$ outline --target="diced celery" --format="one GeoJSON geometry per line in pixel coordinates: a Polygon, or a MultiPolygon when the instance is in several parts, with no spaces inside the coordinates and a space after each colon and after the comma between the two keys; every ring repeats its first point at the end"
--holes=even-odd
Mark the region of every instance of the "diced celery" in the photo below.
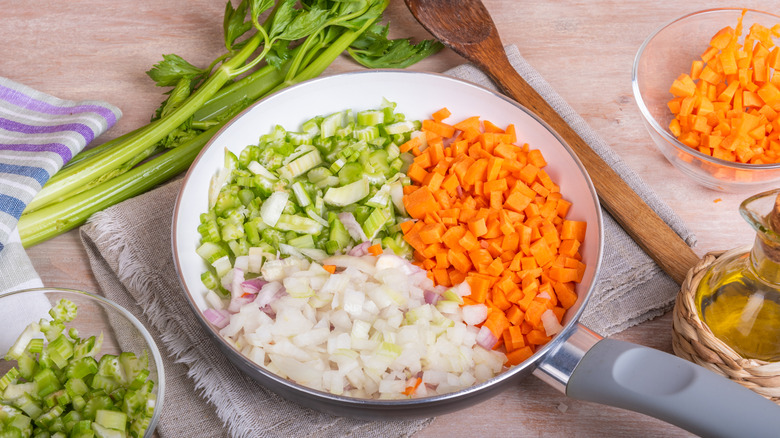
{"type": "Polygon", "coordinates": [[[322,224],[310,218],[297,215],[282,214],[276,224],[277,229],[285,231],[292,231],[303,234],[319,234],[323,228],[322,224]]]}
{"type": "Polygon", "coordinates": [[[366,197],[369,193],[369,184],[368,179],[362,177],[362,179],[341,187],[332,187],[327,190],[323,198],[324,202],[331,205],[340,206],[344,206],[356,203],[366,197]]]}
{"type": "Polygon", "coordinates": [[[117,411],[101,409],[96,412],[95,423],[107,428],[120,431],[125,431],[127,424],[127,414],[117,411]]]}
{"type": "Polygon", "coordinates": [[[301,126],[302,131],[314,135],[318,134],[320,131],[320,124],[324,118],[317,116],[304,122],[301,126]]]}
{"type": "Polygon", "coordinates": [[[220,245],[216,243],[210,242],[203,242],[196,250],[197,254],[198,254],[205,260],[209,263],[213,263],[217,260],[228,255],[224,248],[220,245]]]}
{"type": "Polygon", "coordinates": [[[317,132],[287,132],[287,141],[295,145],[307,144],[311,144],[311,142],[316,133],[317,132]]]}
{"type": "Polygon", "coordinates": [[[413,131],[417,129],[415,125],[412,121],[400,121],[400,122],[389,124],[384,126],[385,131],[391,135],[395,135],[413,131]]]}
{"type": "Polygon", "coordinates": [[[6,372],[0,380],[0,391],[4,391],[9,384],[15,383],[20,374],[19,370],[13,366],[11,369],[6,372]]]}
{"type": "Polygon", "coordinates": [[[392,217],[392,215],[388,214],[386,210],[382,208],[374,208],[369,216],[362,224],[363,230],[369,240],[372,240],[392,217]]]}
{"type": "Polygon", "coordinates": [[[80,378],[82,379],[89,375],[95,374],[98,370],[98,363],[92,356],[85,356],[72,362],[71,362],[66,370],[66,374],[67,378],[80,378]]]}
{"type": "Polygon", "coordinates": [[[269,180],[273,181],[279,179],[261,164],[255,160],[253,160],[248,164],[247,168],[253,173],[261,176],[269,180]]]}
{"type": "Polygon", "coordinates": [[[262,205],[260,213],[263,220],[268,226],[274,227],[279,219],[289,199],[289,193],[282,191],[276,191],[262,205]]]}
{"type": "Polygon", "coordinates": [[[365,141],[370,141],[375,139],[379,137],[380,133],[378,127],[374,126],[366,126],[354,130],[354,134],[357,139],[365,141]]]}
{"type": "Polygon", "coordinates": [[[39,397],[43,397],[61,388],[61,383],[53,371],[49,368],[45,368],[36,373],[33,379],[36,384],[37,390],[37,394],[39,397]]]}
{"type": "Polygon", "coordinates": [[[68,300],[64,299],[60,299],[52,309],[50,309],[49,313],[52,317],[54,321],[59,322],[69,322],[73,320],[76,316],[77,312],[76,305],[72,302],[68,300]]]}
{"type": "Polygon", "coordinates": [[[92,421],[86,419],[82,419],[77,421],[71,430],[70,435],[72,437],[84,438],[93,437],[94,433],[92,430],[92,421]]]}
{"type": "Polygon", "coordinates": [[[385,184],[372,196],[365,202],[365,205],[376,208],[384,208],[389,206],[391,200],[390,195],[391,185],[385,184]]]}
{"type": "Polygon", "coordinates": [[[77,395],[82,396],[88,392],[89,388],[86,384],[83,379],[79,378],[70,378],[65,383],[65,388],[67,392],[72,398],[77,395]]]}
{"type": "Polygon", "coordinates": [[[67,365],[68,361],[73,355],[74,351],[72,342],[64,335],[61,335],[50,342],[46,349],[52,361],[56,364],[58,368],[63,368],[67,365]]]}
{"type": "Polygon", "coordinates": [[[74,349],[74,359],[80,359],[86,356],[90,356],[94,357],[97,352],[101,349],[103,341],[103,336],[102,332],[96,337],[94,335],[88,338],[84,339],[80,339],[75,348],[74,349]]]}
{"type": "Polygon", "coordinates": [[[351,162],[344,164],[338,172],[339,184],[343,186],[362,179],[364,172],[364,168],[360,163],[356,162],[351,162]]]}
{"type": "Polygon", "coordinates": [[[92,422],[91,427],[94,432],[97,438],[125,438],[125,434],[121,431],[110,429],[100,425],[96,422],[92,422]]]}
{"type": "Polygon", "coordinates": [[[290,240],[289,239],[288,244],[297,248],[315,248],[314,241],[311,234],[306,234],[290,240]]]}
{"type": "Polygon", "coordinates": [[[303,185],[300,181],[296,181],[298,182],[293,183],[291,187],[299,206],[305,207],[311,204],[311,200],[303,185]]]}
{"type": "Polygon", "coordinates": [[[32,435],[33,428],[32,427],[32,419],[25,415],[16,415],[6,426],[6,431],[12,430],[10,429],[13,428],[21,432],[21,436],[28,436],[32,435]]]}
{"type": "Polygon", "coordinates": [[[201,273],[201,280],[203,284],[207,289],[217,291],[220,287],[219,281],[214,272],[208,270],[201,273]]]}
{"type": "Polygon", "coordinates": [[[337,129],[343,127],[344,113],[342,112],[338,112],[325,117],[320,125],[320,134],[323,138],[327,138],[331,137],[335,134],[337,129]]]}
{"type": "Polygon", "coordinates": [[[357,112],[356,116],[356,120],[359,126],[371,126],[378,125],[384,123],[385,117],[384,111],[380,110],[366,110],[357,112]]]}
{"type": "Polygon", "coordinates": [[[324,227],[328,226],[328,222],[318,214],[312,206],[308,206],[305,210],[306,214],[312,219],[319,223],[324,227]]]}
{"type": "Polygon", "coordinates": [[[301,156],[288,164],[279,171],[280,175],[289,181],[298,176],[312,169],[321,163],[322,163],[322,158],[319,152],[316,149],[301,156]]]}
{"type": "Polygon", "coordinates": [[[33,322],[26,327],[9,350],[5,356],[6,360],[15,360],[24,352],[31,339],[41,334],[40,325],[33,322]]]}
{"type": "Polygon", "coordinates": [[[98,410],[106,409],[110,409],[114,407],[114,405],[111,399],[108,395],[100,395],[98,394],[88,399],[83,409],[83,414],[85,418],[89,419],[94,421],[96,414],[98,410]]]}
{"type": "MultiPolygon", "coordinates": [[[[22,395],[12,400],[13,405],[22,411],[34,420],[38,418],[43,412],[43,410],[31,395],[27,393],[23,393],[22,395]]],[[[4,398],[8,398],[7,396],[4,398]]]]}
{"type": "MultiPolygon", "coordinates": [[[[25,352],[17,359],[17,366],[18,366],[20,375],[26,380],[31,380],[33,376],[38,370],[36,359],[31,353],[25,352]]],[[[42,352],[42,347],[41,349],[38,353],[42,352]]],[[[36,339],[41,341],[43,339],[36,339]]],[[[0,391],[2,388],[0,385],[0,391]]]]}

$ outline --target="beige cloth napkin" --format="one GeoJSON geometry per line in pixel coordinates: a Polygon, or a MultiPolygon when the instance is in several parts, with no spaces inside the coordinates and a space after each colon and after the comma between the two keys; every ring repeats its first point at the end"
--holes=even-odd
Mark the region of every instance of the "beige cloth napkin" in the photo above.
{"type": "MultiPolygon", "coordinates": [[[[182,181],[177,180],[153,191],[124,202],[95,215],[80,231],[96,277],[106,295],[128,308],[146,324],[166,355],[166,401],[158,431],[162,437],[212,437],[227,434],[238,437],[261,436],[352,436],[397,437],[409,436],[428,425],[432,419],[397,421],[364,421],[327,415],[300,407],[263,388],[234,367],[218,350],[195,319],[185,299],[173,268],[171,248],[171,222],[173,206],[182,181]]],[[[585,324],[603,335],[608,335],[661,314],[670,308],[678,288],[605,212],[605,255],[598,285],[583,318],[585,324]]],[[[677,216],[631,171],[520,55],[516,47],[510,45],[507,50],[513,65],[629,184],[691,245],[694,238],[677,216]]],[[[486,76],[469,64],[450,70],[447,74],[493,88],[486,76]]]]}

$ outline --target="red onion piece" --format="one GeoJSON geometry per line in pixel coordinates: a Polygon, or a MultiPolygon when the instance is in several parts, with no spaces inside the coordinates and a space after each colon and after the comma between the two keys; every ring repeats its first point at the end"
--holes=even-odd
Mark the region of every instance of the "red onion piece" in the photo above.
{"type": "Polygon", "coordinates": [[[431,290],[425,290],[424,293],[424,298],[426,303],[435,305],[439,300],[441,297],[441,295],[435,291],[431,290]]]}
{"type": "Polygon", "coordinates": [[[253,304],[255,304],[261,309],[283,296],[286,292],[282,283],[276,282],[264,284],[254,299],[253,304]]]}
{"type": "Polygon", "coordinates": [[[492,350],[492,349],[496,344],[498,340],[488,328],[483,325],[477,335],[476,340],[477,344],[488,350],[492,350]]]}
{"type": "Polygon", "coordinates": [[[209,308],[203,311],[204,317],[213,325],[220,329],[224,328],[229,323],[230,315],[227,311],[209,308]]]}
{"type": "Polygon", "coordinates": [[[368,248],[370,247],[371,243],[370,241],[366,241],[355,246],[348,252],[348,255],[352,256],[361,257],[368,254],[368,248]]]}
{"type": "Polygon", "coordinates": [[[257,294],[262,287],[269,282],[263,280],[260,276],[252,279],[243,281],[241,284],[241,287],[244,293],[253,294],[257,294]]]}

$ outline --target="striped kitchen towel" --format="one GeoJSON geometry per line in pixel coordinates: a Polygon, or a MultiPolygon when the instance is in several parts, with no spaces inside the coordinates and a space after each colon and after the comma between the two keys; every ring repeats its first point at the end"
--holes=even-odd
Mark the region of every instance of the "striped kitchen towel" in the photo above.
{"type": "Polygon", "coordinates": [[[93,100],[76,102],[57,98],[0,76],[0,253],[9,240],[24,209],[51,176],[95,138],[115,124],[121,116],[121,110],[107,103],[93,100]]]}

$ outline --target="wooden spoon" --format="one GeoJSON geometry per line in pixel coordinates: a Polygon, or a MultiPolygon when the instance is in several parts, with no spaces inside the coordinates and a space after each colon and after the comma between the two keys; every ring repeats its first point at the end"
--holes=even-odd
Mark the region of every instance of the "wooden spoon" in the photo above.
{"type": "Polygon", "coordinates": [[[572,148],[584,165],[592,180],[603,206],[638,244],[672,279],[681,284],[690,269],[700,260],[692,250],[625,182],[520,75],[516,71],[509,62],[494,23],[484,5],[478,0],[404,0],[414,16],[427,30],[444,44],[480,68],[508,95],[535,113],[549,124],[572,148]]]}

